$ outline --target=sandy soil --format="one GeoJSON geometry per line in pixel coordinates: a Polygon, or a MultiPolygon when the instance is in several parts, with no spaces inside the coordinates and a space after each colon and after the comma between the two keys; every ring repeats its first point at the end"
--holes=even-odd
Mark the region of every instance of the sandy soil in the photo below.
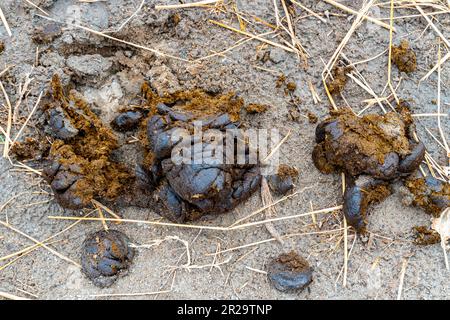
{"type": "MultiPolygon", "coordinates": [[[[420,209],[403,206],[399,192],[395,192],[383,202],[370,209],[369,226],[372,235],[368,242],[356,237],[353,231],[349,232],[348,245],[351,250],[348,264],[347,285],[343,287],[344,244],[342,231],[326,231],[343,228],[341,211],[316,215],[317,226],[310,216],[274,223],[280,234],[301,233],[286,240],[283,245],[273,241],[212,256],[214,252],[270,239],[270,235],[262,225],[233,231],[194,230],[138,224],[109,225],[128,234],[137,245],[152,244],[154,240],[176,237],[189,243],[191,265],[186,269],[186,248],[181,241],[168,240],[149,248],[141,248],[128,274],[108,289],[98,289],[84,277],[78,267],[81,244],[87,233],[103,228],[99,222],[82,222],[53,239],[49,247],[55,251],[39,248],[15,261],[3,260],[0,267],[0,290],[29,298],[50,299],[105,299],[96,295],[135,294],[137,299],[265,299],[393,299],[397,297],[402,265],[407,261],[401,299],[448,299],[450,287],[440,246],[417,247],[413,243],[412,226],[428,224],[431,218],[420,209]],[[266,263],[281,252],[295,249],[314,267],[314,282],[302,293],[283,294],[271,287],[264,272],[266,263]],[[322,231],[329,232],[321,234],[303,234],[322,231]],[[148,294],[156,291],[165,291],[157,295],[148,294]],[[174,274],[172,266],[180,266],[174,274]]],[[[351,26],[354,18],[321,1],[305,0],[303,4],[318,13],[328,13],[326,24],[298,9],[294,22],[298,37],[310,56],[305,70],[295,54],[252,40],[219,56],[192,63],[172,59],[109,40],[80,29],[63,26],[63,33],[49,44],[39,44],[39,63],[34,68],[37,46],[32,40],[35,28],[49,22],[36,15],[40,12],[22,1],[4,0],[1,5],[13,33],[11,38],[0,25],[0,37],[6,48],[0,56],[0,66],[14,64],[9,73],[1,78],[14,105],[17,98],[18,86],[31,71],[30,93],[22,105],[19,117],[26,119],[41,90],[45,90],[51,76],[56,72],[94,104],[93,108],[106,120],[111,119],[119,107],[127,104],[138,93],[141,82],[147,80],[160,92],[199,87],[212,91],[235,91],[249,103],[260,103],[272,106],[266,113],[246,116],[247,123],[260,128],[277,128],[284,134],[291,130],[291,136],[281,148],[281,162],[296,166],[300,173],[296,189],[301,193],[277,205],[278,216],[287,216],[340,205],[342,201],[340,175],[321,175],[314,166],[311,157],[315,125],[310,124],[306,116],[309,110],[323,120],[329,110],[329,103],[320,80],[322,70],[351,26]],[[276,88],[276,81],[281,73],[298,85],[294,95],[299,98],[297,106],[292,107],[282,88],[276,88]],[[314,104],[308,82],[314,85],[322,101],[314,104]],[[294,108],[300,113],[299,121],[291,121],[287,115],[294,108]]],[[[231,11],[196,9],[156,11],[153,5],[170,3],[163,0],[149,0],[139,14],[114,36],[180,57],[193,60],[227,49],[246,36],[212,25],[210,19],[239,27],[236,15],[231,11]],[[174,24],[175,12],[181,20],[174,24]]],[[[62,209],[46,192],[51,190],[38,176],[11,166],[7,159],[0,161],[0,219],[37,240],[43,240],[66,228],[74,221],[50,220],[49,215],[75,216],[83,213],[62,209]]],[[[419,85],[419,81],[437,61],[438,37],[422,17],[395,20],[394,43],[407,38],[417,53],[418,70],[410,75],[402,74],[393,66],[392,77],[395,87],[402,79],[397,91],[400,98],[411,99],[414,114],[436,112],[437,73],[419,85]]],[[[120,0],[83,4],[75,0],[33,0],[59,22],[80,23],[96,30],[116,30],[136,9],[140,1],[120,0]]],[[[389,31],[366,20],[354,33],[343,52],[353,62],[371,58],[387,49],[389,44],[389,31]]],[[[237,7],[251,23],[246,26],[248,31],[255,34],[271,31],[265,25],[255,22],[252,15],[273,24],[275,20],[272,0],[237,0],[237,7]]],[[[380,95],[387,81],[387,52],[376,59],[356,66],[375,92],[380,95]]],[[[436,160],[445,166],[444,151],[424,129],[439,137],[436,117],[417,117],[418,134],[436,160]]],[[[227,226],[262,206],[259,194],[230,213],[213,217],[197,223],[209,226],[227,226]]],[[[0,257],[34,244],[30,240],[9,228],[0,225],[0,257]]],[[[339,106],[349,104],[357,112],[366,106],[362,101],[372,97],[350,80],[341,98],[335,100],[339,106]]],[[[159,218],[151,209],[121,208],[117,213],[128,219],[155,220],[159,218]]],[[[450,98],[450,68],[444,63],[441,95],[443,111],[448,113],[450,98]]],[[[436,26],[450,39],[450,14],[437,16],[436,26]]],[[[373,7],[370,11],[371,16],[382,18],[390,17],[388,8],[373,7]]],[[[449,140],[450,120],[442,118],[444,132],[449,140]]],[[[363,1],[341,1],[358,10],[363,1]]],[[[415,10],[396,10],[396,16],[416,14],[415,10]]],[[[280,37],[271,34],[268,38],[280,43],[280,37]]],[[[7,115],[1,108],[2,126],[7,115]]],[[[381,112],[375,104],[370,112],[381,112]]],[[[109,298],[131,298],[127,296],[109,296],[109,298]]],[[[31,125],[28,134],[34,134],[31,125]]]]}

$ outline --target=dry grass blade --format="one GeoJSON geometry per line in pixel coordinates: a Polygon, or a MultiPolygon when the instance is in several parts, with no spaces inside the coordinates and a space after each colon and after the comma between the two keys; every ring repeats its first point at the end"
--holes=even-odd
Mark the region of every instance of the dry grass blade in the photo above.
{"type": "Polygon", "coordinates": [[[98,208],[99,217],[100,217],[102,225],[105,231],[109,231],[109,229],[105,220],[104,219],[105,217],[104,216],[101,208],[98,208]]]}
{"type": "MultiPolygon", "coordinates": [[[[242,249],[259,245],[266,243],[272,242],[278,240],[276,238],[272,238],[263,240],[239,246],[226,249],[218,252],[204,254],[207,256],[211,256],[217,254],[222,254],[228,252],[242,249]]],[[[332,230],[328,230],[312,232],[296,233],[284,235],[281,237],[284,239],[301,236],[312,235],[317,235],[333,233],[339,232],[343,230],[343,228],[339,228],[339,229],[332,230]]]]}
{"type": "Polygon", "coordinates": [[[73,264],[79,268],[81,267],[79,264],[67,257],[59,253],[53,249],[49,247],[43,243],[30,236],[6,223],[0,220],[0,225],[2,225],[7,228],[23,236],[41,246],[53,254],[66,261],[73,264]]]}
{"type": "Polygon", "coordinates": [[[344,228],[344,264],[343,283],[343,287],[346,287],[347,283],[348,265],[348,231],[346,218],[344,216],[343,220],[344,228]]]}
{"type": "Polygon", "coordinates": [[[295,54],[296,53],[299,59],[303,59],[305,69],[307,66],[307,62],[308,54],[307,54],[305,49],[300,42],[295,33],[295,32],[290,15],[289,11],[286,4],[285,0],[281,0],[281,2],[283,9],[285,13],[285,18],[287,22],[288,27],[287,31],[283,24],[279,24],[289,35],[291,39],[292,46],[295,50],[295,54]]]}
{"type": "Polygon", "coordinates": [[[142,1],[139,6],[131,16],[125,20],[115,32],[117,32],[121,31],[126,24],[127,24],[140,12],[144,5],[146,1],[147,0],[142,0],[142,1]]]}
{"type": "Polygon", "coordinates": [[[101,294],[89,295],[89,297],[127,297],[146,296],[155,295],[169,293],[173,291],[171,290],[164,290],[160,291],[149,292],[131,293],[117,293],[105,294],[101,294]]]}
{"type": "Polygon", "coordinates": [[[353,23],[351,27],[326,65],[322,73],[322,81],[328,97],[330,102],[335,110],[337,110],[337,107],[329,91],[327,86],[326,81],[333,67],[339,58],[343,49],[346,45],[350,39],[352,35],[358,27],[362,21],[365,15],[372,6],[375,0],[370,0],[358,13],[356,18],[353,23]]]}
{"type": "MultiPolygon", "coordinates": [[[[273,199],[266,179],[263,175],[261,182],[261,197],[263,205],[264,206],[266,206],[273,203],[273,199]]],[[[282,244],[283,244],[283,240],[281,239],[280,235],[272,223],[268,222],[270,223],[265,224],[266,229],[267,229],[271,236],[275,238],[282,244]]],[[[277,212],[276,213],[275,207],[271,206],[268,210],[265,211],[265,218],[268,219],[276,216],[277,212]]]]}
{"type": "Polygon", "coordinates": [[[274,205],[275,205],[292,197],[296,196],[300,193],[302,192],[302,190],[286,196],[270,204],[266,205],[259,209],[244,217],[239,219],[232,224],[231,227],[233,227],[239,224],[244,221],[249,219],[269,208],[274,205]]]}
{"type": "Polygon", "coordinates": [[[448,262],[447,251],[447,243],[450,238],[450,208],[446,208],[441,214],[439,218],[436,218],[432,220],[432,228],[437,232],[438,232],[441,238],[441,246],[443,250],[446,268],[446,269],[450,271],[449,260],[448,262]]]}
{"type": "Polygon", "coordinates": [[[216,3],[223,0],[202,0],[204,1],[200,1],[192,3],[185,3],[173,5],[157,5],[156,4],[155,9],[159,10],[170,9],[191,8],[196,7],[201,7],[216,3]]]}
{"type": "Polygon", "coordinates": [[[33,7],[37,9],[44,14],[48,16],[49,16],[49,13],[44,10],[29,0],[23,0],[27,3],[33,7]]]}
{"type": "Polygon", "coordinates": [[[39,105],[41,99],[43,94],[43,92],[42,90],[33,108],[17,134],[14,139],[13,141],[13,145],[15,143],[23,132],[23,131],[26,127],[29,121],[33,115],[39,105]]]}
{"type": "Polygon", "coordinates": [[[32,73],[34,66],[30,72],[26,74],[25,79],[23,83],[19,84],[18,97],[15,104],[14,108],[13,117],[13,123],[16,124],[20,105],[21,105],[23,99],[27,92],[29,86],[32,80],[30,77],[31,73],[31,71],[32,73]]]}
{"type": "Polygon", "coordinates": [[[271,151],[262,161],[262,164],[267,164],[267,163],[279,149],[281,146],[281,145],[285,143],[289,137],[291,133],[291,130],[289,130],[289,131],[286,135],[271,151]]]}
{"type": "Polygon", "coordinates": [[[0,19],[1,19],[4,26],[7,32],[10,37],[12,36],[12,32],[11,31],[8,23],[0,6],[0,19]]]}
{"type": "MultiPolygon", "coordinates": [[[[438,55],[438,83],[437,102],[437,106],[438,108],[437,113],[440,114],[441,112],[441,45],[439,42],[438,55]]],[[[450,149],[446,140],[446,139],[445,135],[442,129],[441,118],[442,117],[438,116],[438,127],[441,137],[444,146],[446,151],[447,155],[446,155],[449,161],[448,163],[450,167],[450,149]]]]}
{"type": "Polygon", "coordinates": [[[404,280],[408,263],[409,262],[409,258],[405,258],[403,261],[401,270],[400,279],[397,295],[397,300],[400,300],[401,298],[402,293],[404,284],[404,280]]]}
{"type": "MultiPolygon", "coordinates": [[[[26,250],[23,250],[22,253],[17,254],[16,257],[0,267],[0,271],[4,270],[5,269],[13,264],[20,259],[30,254],[39,248],[41,246],[36,245],[36,246],[31,247],[26,250]]],[[[63,241],[61,240],[54,240],[56,241],[47,242],[48,245],[58,242],[63,241]]]]}
{"type": "Polygon", "coordinates": [[[446,62],[446,61],[450,59],[450,52],[448,52],[441,60],[440,64],[439,63],[434,66],[425,76],[420,79],[420,83],[421,82],[425,80],[438,69],[440,65],[446,62]]]}
{"type": "MultiPolygon", "coordinates": [[[[58,236],[71,229],[80,223],[83,220],[78,220],[62,230],[44,240],[41,244],[35,244],[30,246],[11,254],[9,254],[6,256],[0,257],[0,261],[3,261],[9,259],[18,255],[26,254],[27,253],[42,246],[42,244],[47,243],[52,240],[58,236]]],[[[93,210],[85,215],[84,217],[87,217],[92,214],[95,210],[93,210]]]]}
{"type": "Polygon", "coordinates": [[[11,69],[14,65],[8,65],[10,66],[6,66],[4,70],[0,72],[0,77],[2,76],[11,69]]]}
{"type": "Polygon", "coordinates": [[[91,200],[94,205],[95,206],[100,208],[104,210],[109,214],[115,218],[120,220],[122,218],[110,209],[98,201],[94,199],[92,200],[91,200]]]}
{"type": "Polygon", "coordinates": [[[382,109],[383,113],[386,113],[386,111],[381,101],[381,100],[373,90],[374,89],[370,88],[367,84],[365,84],[361,81],[351,74],[346,75],[350,78],[363,89],[371,95],[372,95],[374,99],[380,107],[382,109]]]}
{"type": "Polygon", "coordinates": [[[10,141],[11,141],[10,137],[11,133],[12,121],[13,114],[12,113],[12,108],[8,94],[7,94],[2,82],[0,80],[0,88],[4,96],[5,101],[6,103],[6,107],[8,111],[7,124],[6,131],[4,132],[5,136],[5,141],[3,151],[3,157],[7,159],[9,151],[10,145],[10,141]]]}
{"type": "MultiPolygon", "coordinates": [[[[358,12],[344,5],[333,0],[323,0],[326,2],[342,10],[355,15],[358,15],[358,12]]],[[[395,28],[379,20],[371,17],[364,14],[363,18],[368,20],[382,27],[393,31],[396,32],[395,28]]]]}
{"type": "Polygon", "coordinates": [[[257,35],[254,35],[248,32],[237,29],[214,20],[209,20],[209,23],[210,22],[217,25],[221,27],[232,31],[260,41],[268,44],[285,50],[289,52],[295,52],[295,50],[291,48],[261,37],[257,35]]]}
{"type": "Polygon", "coordinates": [[[278,28],[281,24],[280,20],[278,7],[277,0],[273,0],[274,13],[276,20],[276,25],[278,28]]]}
{"type": "MultiPolygon", "coordinates": [[[[275,218],[254,222],[226,227],[212,226],[197,225],[181,224],[164,222],[154,221],[141,220],[129,219],[123,219],[105,218],[104,221],[111,221],[129,223],[137,223],[162,226],[182,228],[191,229],[199,229],[221,231],[228,231],[237,230],[241,229],[260,225],[271,222],[296,219],[314,214],[323,213],[328,213],[342,209],[342,205],[337,206],[319,210],[293,215],[275,218]]],[[[64,220],[75,220],[98,221],[102,220],[99,218],[82,218],[78,217],[56,216],[48,216],[49,219],[64,220]]],[[[277,203],[275,202],[271,205],[266,206],[263,210],[266,209],[277,203]]],[[[258,209],[261,211],[263,209],[258,209]]]]}
{"type": "Polygon", "coordinates": [[[316,13],[310,9],[301,4],[300,1],[290,0],[290,2],[298,6],[302,9],[306,11],[324,23],[327,23],[327,20],[324,18],[320,16],[316,13]]]}
{"type": "Polygon", "coordinates": [[[158,56],[160,56],[167,57],[172,59],[186,62],[190,62],[190,60],[184,59],[183,58],[164,53],[158,50],[141,45],[133,43],[132,42],[116,38],[99,31],[94,30],[90,28],[80,25],[68,23],[64,23],[56,20],[52,18],[40,15],[36,15],[40,17],[54,22],[66,24],[69,26],[80,29],[105,38],[118,42],[137,48],[151,52],[158,56]]]}
{"type": "Polygon", "coordinates": [[[0,291],[0,297],[11,300],[30,300],[30,299],[18,296],[5,292],[0,291]]]}
{"type": "MultiPolygon", "coordinates": [[[[427,22],[445,43],[447,47],[450,47],[450,41],[448,41],[442,33],[436,26],[433,22],[425,13],[420,7],[421,6],[416,6],[416,8],[420,13],[426,20],[427,22]]],[[[450,58],[450,53],[449,51],[438,63],[420,80],[421,82],[425,80],[435,71],[444,63],[450,58]]]]}
{"type": "MultiPolygon", "coordinates": [[[[392,77],[391,73],[392,67],[392,55],[393,37],[393,33],[392,29],[390,29],[389,36],[389,46],[388,67],[388,85],[391,90],[391,91],[394,96],[397,103],[399,103],[399,100],[396,94],[396,92],[392,84],[392,77]]],[[[390,0],[390,22],[391,26],[393,26],[394,16],[394,0],[390,0]]]]}

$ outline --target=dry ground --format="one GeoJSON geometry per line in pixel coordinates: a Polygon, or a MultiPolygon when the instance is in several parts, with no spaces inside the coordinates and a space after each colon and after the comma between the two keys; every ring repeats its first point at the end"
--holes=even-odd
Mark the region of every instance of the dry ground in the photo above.
{"type": "MultiPolygon", "coordinates": [[[[435,161],[442,166],[448,165],[441,135],[449,141],[450,62],[443,62],[441,70],[420,81],[438,61],[439,46],[443,59],[449,51],[450,27],[449,7],[447,1],[395,1],[393,44],[407,38],[418,55],[418,71],[408,75],[399,73],[395,67],[389,72],[388,65],[389,31],[386,27],[340,9],[326,1],[303,0],[297,2],[309,11],[293,3],[288,20],[281,2],[277,0],[278,18],[272,0],[227,0],[201,7],[156,9],[155,5],[179,4],[179,1],[147,0],[139,11],[140,0],[109,0],[90,3],[74,0],[3,0],[0,5],[13,36],[9,36],[4,23],[0,27],[0,37],[6,48],[0,56],[0,69],[11,66],[0,78],[13,109],[19,104],[16,122],[12,121],[12,139],[17,134],[53,74],[59,73],[65,83],[71,83],[90,101],[103,119],[108,120],[120,106],[126,105],[138,93],[141,82],[147,80],[160,92],[198,87],[213,91],[235,91],[249,103],[260,103],[272,106],[266,113],[245,117],[253,127],[278,128],[283,134],[292,133],[280,150],[280,162],[296,166],[300,172],[296,194],[276,205],[278,217],[286,217],[341,205],[341,180],[339,175],[322,175],[314,167],[311,158],[315,125],[308,122],[307,115],[311,111],[323,120],[331,107],[322,83],[323,71],[341,44],[345,45],[340,52],[352,63],[357,63],[354,75],[361,83],[350,80],[342,95],[334,100],[337,107],[349,105],[357,112],[381,112],[380,105],[366,100],[391,96],[390,82],[398,97],[411,100],[418,127],[418,135],[435,161]],[[46,15],[62,23],[63,34],[48,44],[37,45],[32,41],[34,27],[50,22],[42,17],[46,15]],[[291,97],[275,84],[281,73],[298,86],[291,97]],[[133,43],[122,43],[91,31],[109,31],[104,34],[133,43]],[[295,122],[288,116],[294,111],[300,115],[295,122]],[[436,113],[441,109],[441,134],[436,113]],[[415,5],[429,17],[427,21],[415,5]],[[31,81],[25,88],[28,73],[31,81]],[[38,5],[45,13],[31,5],[38,5]],[[83,29],[73,24],[89,27],[83,29]]],[[[81,274],[78,264],[81,244],[87,233],[103,228],[100,222],[83,221],[68,229],[74,221],[48,219],[51,216],[79,216],[83,213],[64,210],[53,201],[49,189],[37,173],[3,157],[0,161],[0,292],[33,299],[90,299],[94,298],[193,299],[199,298],[246,299],[396,299],[448,299],[450,287],[441,246],[420,247],[413,245],[412,226],[428,224],[431,218],[420,209],[403,206],[399,191],[369,210],[369,241],[360,240],[350,228],[346,238],[341,211],[337,210],[278,221],[273,224],[280,234],[287,235],[283,245],[274,240],[261,223],[236,230],[193,229],[137,223],[107,224],[128,234],[138,246],[138,254],[128,275],[107,289],[97,289],[81,274]],[[294,249],[305,256],[314,268],[314,281],[308,290],[293,294],[282,294],[270,286],[265,275],[265,264],[280,252],[294,249]],[[27,248],[24,255],[6,257],[27,248]],[[55,235],[42,246],[32,246],[55,235]]],[[[260,196],[256,195],[229,214],[212,217],[197,224],[205,226],[227,226],[262,207],[260,196]]],[[[367,15],[389,25],[389,1],[340,0],[344,5],[360,12],[368,2],[367,15]]],[[[124,218],[159,222],[158,216],[151,211],[129,207],[116,212],[124,218]]],[[[2,130],[8,127],[8,103],[2,92],[0,113],[2,130]]],[[[37,111],[32,117],[22,136],[33,134],[37,111]]],[[[263,213],[251,219],[262,219],[263,213]]],[[[388,109],[386,101],[381,104],[388,109]]]]}

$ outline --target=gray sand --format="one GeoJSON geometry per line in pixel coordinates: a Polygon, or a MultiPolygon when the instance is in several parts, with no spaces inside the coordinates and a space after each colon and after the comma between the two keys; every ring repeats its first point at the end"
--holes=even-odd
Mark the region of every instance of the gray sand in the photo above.
{"type": "MultiPolygon", "coordinates": [[[[369,210],[369,229],[373,234],[369,242],[356,238],[353,231],[349,232],[348,244],[351,249],[346,288],[341,273],[344,260],[343,231],[291,237],[282,245],[274,241],[213,256],[219,245],[222,250],[272,238],[262,225],[228,232],[135,224],[108,225],[126,233],[137,244],[152,244],[155,240],[176,237],[189,243],[191,265],[186,267],[186,248],[181,241],[168,240],[150,248],[140,248],[129,273],[107,289],[99,289],[87,280],[76,265],[80,259],[80,246],[86,234],[102,228],[100,222],[83,222],[56,238],[50,247],[75,262],[71,263],[42,248],[37,249],[0,271],[0,290],[29,298],[50,299],[93,299],[93,295],[142,293],[132,298],[148,299],[396,299],[403,261],[408,260],[403,286],[402,299],[447,299],[450,293],[449,274],[445,269],[443,253],[439,245],[420,247],[414,245],[412,227],[430,224],[430,217],[420,209],[404,206],[398,190],[402,183],[397,183],[391,196],[369,210]],[[308,290],[298,293],[281,293],[271,287],[265,274],[254,270],[265,270],[265,264],[282,251],[294,250],[305,256],[314,269],[314,279],[308,290]],[[156,291],[170,291],[156,295],[145,295],[156,291]],[[173,267],[178,266],[174,279],[173,267]]],[[[234,91],[248,103],[260,103],[272,106],[266,113],[246,117],[253,127],[278,128],[284,135],[291,129],[292,135],[281,148],[280,162],[296,166],[301,173],[295,190],[303,192],[277,205],[278,216],[286,216],[341,205],[341,176],[320,174],[311,161],[315,126],[305,117],[309,110],[323,120],[330,109],[320,78],[322,70],[351,26],[354,19],[322,1],[304,0],[303,4],[318,13],[330,13],[327,25],[299,10],[294,22],[299,39],[310,54],[308,69],[303,69],[295,54],[252,40],[222,55],[195,63],[185,63],[111,41],[82,30],[64,27],[62,35],[49,44],[39,45],[39,65],[32,70],[36,55],[36,45],[32,40],[34,27],[49,22],[37,16],[38,12],[23,1],[5,0],[0,3],[14,35],[8,38],[4,27],[0,25],[0,39],[5,42],[6,50],[0,57],[0,66],[15,64],[9,74],[1,78],[14,104],[18,85],[31,70],[31,92],[22,104],[21,117],[26,118],[41,90],[45,90],[52,75],[57,72],[65,83],[71,81],[101,115],[104,120],[109,120],[138,93],[142,82],[147,79],[158,92],[197,87],[218,92],[234,91]],[[290,98],[274,84],[281,73],[298,85],[294,95],[301,98],[299,121],[288,120],[290,98]],[[315,104],[308,86],[310,80],[323,101],[315,104]],[[265,62],[260,59],[267,52],[271,59],[265,62]]],[[[235,14],[201,9],[155,11],[152,5],[169,1],[149,0],[140,13],[115,36],[184,58],[194,59],[224,50],[236,43],[242,36],[209,23],[211,19],[237,25],[235,14]],[[170,24],[176,11],[182,20],[175,26],[170,24]]],[[[37,175],[15,170],[6,159],[1,159],[0,164],[0,219],[38,240],[43,240],[69,226],[73,222],[47,219],[51,215],[77,216],[82,213],[63,209],[47,194],[38,193],[51,190],[37,175]],[[5,207],[1,205],[14,196],[18,196],[5,207]]],[[[437,61],[438,36],[427,24],[423,17],[395,20],[394,43],[407,38],[417,53],[418,70],[410,75],[402,74],[393,66],[392,77],[395,87],[402,78],[397,93],[400,97],[411,100],[414,113],[436,113],[437,73],[419,85],[419,81],[437,61]]],[[[119,0],[84,4],[74,0],[33,0],[59,21],[81,23],[97,30],[116,30],[134,11],[141,1],[119,0]]],[[[390,32],[370,22],[362,22],[343,51],[353,63],[370,58],[388,49],[390,32]]],[[[342,228],[342,212],[337,212],[316,215],[318,226],[314,225],[310,216],[274,223],[280,234],[316,232],[342,228]]],[[[357,66],[375,92],[380,95],[387,80],[387,52],[377,59],[357,66]]],[[[436,117],[422,117],[417,120],[418,134],[438,163],[446,165],[444,151],[424,129],[439,137],[436,117]]],[[[260,195],[256,194],[231,213],[211,217],[197,223],[211,226],[227,226],[262,206],[260,195]]],[[[272,0],[238,0],[236,6],[241,11],[275,24],[272,0]]],[[[0,225],[0,257],[15,252],[33,244],[30,240],[0,225]]],[[[372,97],[350,80],[342,95],[356,112],[366,106],[362,101],[372,97]]],[[[128,219],[155,220],[159,218],[152,209],[122,208],[117,213],[128,219]]],[[[448,113],[450,98],[450,70],[447,62],[442,69],[442,112],[448,113]]],[[[437,26],[450,40],[450,14],[438,16],[437,26]]],[[[371,15],[375,17],[389,17],[388,8],[372,8],[371,15]]],[[[271,30],[260,24],[248,27],[249,33],[262,33],[271,30]]],[[[449,141],[450,120],[442,117],[443,128],[449,141]]],[[[359,11],[362,1],[343,1],[359,11]]],[[[397,10],[396,15],[416,14],[416,10],[397,10]]],[[[5,126],[6,114],[2,107],[0,125],[5,126]]],[[[337,104],[344,107],[345,101],[339,97],[337,104]]],[[[375,104],[369,111],[381,112],[375,104]]]]}

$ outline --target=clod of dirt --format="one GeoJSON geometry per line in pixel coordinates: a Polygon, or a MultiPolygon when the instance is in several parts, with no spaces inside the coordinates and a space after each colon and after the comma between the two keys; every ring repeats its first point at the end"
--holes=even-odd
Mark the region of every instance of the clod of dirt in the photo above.
{"type": "Polygon", "coordinates": [[[36,27],[35,29],[32,37],[33,41],[39,44],[47,44],[51,43],[51,42],[62,34],[62,29],[60,24],[55,22],[47,22],[44,24],[36,27]]]}
{"type": "Polygon", "coordinates": [[[3,41],[0,41],[0,54],[2,54],[5,49],[5,46],[3,41]]]}
{"type": "Polygon", "coordinates": [[[289,191],[293,189],[295,185],[294,181],[298,176],[298,170],[294,167],[281,164],[278,169],[277,174],[271,175],[267,177],[268,183],[271,190],[278,194],[285,194],[289,191]]]}
{"type": "Polygon", "coordinates": [[[407,40],[402,40],[399,46],[392,46],[392,62],[398,67],[399,71],[403,72],[410,73],[415,71],[417,67],[416,56],[415,52],[410,48],[407,40]]]}
{"type": "Polygon", "coordinates": [[[435,217],[439,217],[443,210],[450,206],[450,184],[437,179],[431,176],[427,176],[426,178],[411,179],[405,180],[405,185],[414,196],[413,205],[423,208],[427,213],[431,214],[435,217]]]}
{"type": "Polygon", "coordinates": [[[318,118],[317,115],[309,111],[308,111],[307,115],[309,122],[309,123],[314,124],[318,122],[318,118]]]}
{"type": "Polygon", "coordinates": [[[417,226],[413,228],[416,234],[415,244],[420,245],[432,245],[441,242],[441,238],[438,232],[429,228],[425,226],[417,226]]]}
{"type": "Polygon", "coordinates": [[[52,80],[51,89],[45,100],[43,108],[47,116],[47,129],[52,136],[56,138],[51,147],[49,157],[49,165],[44,168],[44,177],[50,185],[59,204],[64,207],[72,209],[86,208],[94,198],[104,198],[108,200],[114,200],[123,190],[125,185],[130,181],[131,177],[125,167],[121,164],[113,162],[110,158],[112,151],[118,147],[117,139],[111,130],[103,125],[103,124],[84,101],[76,96],[76,92],[72,91],[66,95],[60,83],[59,78],[55,75],[52,80]]]}
{"type": "Polygon", "coordinates": [[[353,67],[351,67],[336,66],[332,69],[331,74],[332,77],[327,78],[326,85],[330,94],[338,94],[343,91],[348,79],[346,75],[347,73],[351,72],[352,68],[353,67]]]}
{"type": "Polygon", "coordinates": [[[283,292],[290,291],[300,291],[307,287],[312,281],[312,276],[313,270],[305,259],[297,254],[294,250],[286,254],[282,254],[270,262],[268,266],[268,278],[272,285],[278,290],[283,292]]]}
{"type": "Polygon", "coordinates": [[[44,154],[48,151],[50,147],[48,141],[44,138],[38,140],[38,139],[28,137],[22,142],[15,142],[12,146],[10,150],[11,154],[15,155],[15,156],[19,161],[33,159],[40,160],[44,154]]]}
{"type": "Polygon", "coordinates": [[[412,138],[414,124],[404,100],[398,107],[400,114],[390,112],[382,116],[373,114],[357,117],[349,108],[331,112],[331,117],[318,124],[316,131],[316,145],[313,151],[313,160],[316,167],[323,173],[344,172],[348,179],[347,188],[344,199],[344,213],[353,227],[360,231],[364,231],[366,210],[369,204],[381,200],[389,194],[384,182],[407,176],[416,170],[423,159],[425,154],[425,146],[421,143],[416,143],[412,138]],[[361,175],[369,177],[360,183],[357,177],[361,175]]]}
{"type": "Polygon", "coordinates": [[[147,109],[153,110],[145,121],[145,133],[142,141],[147,150],[147,154],[143,166],[151,185],[156,188],[155,197],[157,204],[157,212],[172,221],[181,222],[196,219],[207,213],[222,213],[230,210],[249,197],[259,186],[261,179],[258,165],[249,164],[247,157],[244,164],[239,164],[234,160],[230,163],[225,162],[227,155],[227,147],[233,154],[239,140],[244,142],[245,157],[249,156],[248,145],[243,136],[233,136],[229,139],[227,129],[236,129],[240,110],[243,104],[242,99],[236,99],[234,94],[222,95],[211,95],[198,90],[179,92],[161,97],[152,93],[148,86],[144,85],[143,89],[148,101],[147,109]],[[193,158],[189,155],[187,161],[174,161],[174,154],[178,155],[180,151],[190,150],[194,142],[201,150],[194,150],[195,155],[203,156],[198,164],[190,162],[193,158]],[[216,145],[223,145],[225,158],[205,158],[209,151],[213,152],[216,145]],[[174,134],[178,134],[179,139],[173,140],[174,134]],[[200,131],[203,135],[195,134],[194,130],[200,131]]]}
{"type": "Polygon", "coordinates": [[[291,92],[295,91],[297,87],[296,83],[294,82],[290,82],[286,84],[286,89],[291,92]]]}
{"type": "Polygon", "coordinates": [[[285,84],[286,80],[286,76],[283,74],[281,74],[277,79],[275,83],[276,88],[280,88],[281,87],[285,84]]]}
{"type": "Polygon", "coordinates": [[[95,285],[103,288],[111,286],[129,267],[135,255],[134,249],[129,246],[130,241],[128,237],[120,231],[113,230],[107,231],[99,231],[89,235],[83,244],[82,248],[81,259],[82,271],[95,285]]]}
{"type": "Polygon", "coordinates": [[[107,72],[112,66],[112,62],[108,59],[99,54],[92,54],[94,55],[70,56],[67,60],[67,66],[77,75],[81,77],[86,76],[92,76],[99,77],[104,76],[107,72]]]}
{"type": "Polygon", "coordinates": [[[277,78],[275,85],[277,89],[278,88],[284,87],[284,93],[287,97],[287,95],[292,95],[293,93],[297,88],[297,84],[293,81],[287,81],[286,75],[282,74],[277,78]]]}
{"type": "Polygon", "coordinates": [[[247,113],[254,114],[258,113],[262,113],[268,110],[269,108],[269,106],[267,105],[256,104],[252,103],[253,104],[248,104],[245,109],[246,109],[247,113]]]}

